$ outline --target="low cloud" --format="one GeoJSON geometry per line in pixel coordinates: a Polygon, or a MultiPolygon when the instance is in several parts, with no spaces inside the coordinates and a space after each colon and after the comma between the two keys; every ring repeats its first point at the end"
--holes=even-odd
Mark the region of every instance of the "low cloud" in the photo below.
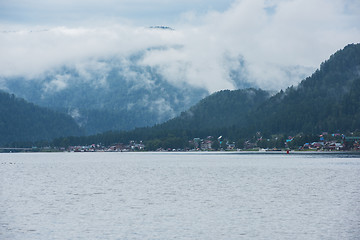
{"type": "MultiPolygon", "coordinates": [[[[177,85],[184,83],[204,88],[211,92],[223,89],[236,89],[243,82],[266,89],[276,90],[295,84],[308,75],[333,53],[350,43],[358,42],[360,38],[360,4],[356,1],[332,0],[240,0],[233,3],[228,10],[221,12],[211,11],[204,14],[184,12],[182,20],[171,26],[174,30],[139,27],[135,25],[113,23],[102,25],[76,27],[62,26],[23,27],[2,24],[0,35],[0,77],[5,78],[17,76],[34,79],[63,66],[69,66],[75,69],[87,79],[95,82],[95,86],[106,86],[106,77],[113,66],[109,66],[109,60],[115,59],[119,62],[123,62],[122,68],[124,73],[127,65],[137,65],[142,68],[147,67],[156,71],[172,84],[177,85]]],[[[59,90],[68,86],[70,79],[56,78],[47,87],[48,89],[59,90]]],[[[129,74],[129,79],[135,78],[129,74]]],[[[128,73],[134,75],[133,70],[128,73]]]]}
{"type": "Polygon", "coordinates": [[[49,82],[45,83],[44,86],[44,92],[57,92],[66,89],[68,85],[68,82],[71,76],[67,74],[63,75],[56,75],[54,79],[49,82]]]}

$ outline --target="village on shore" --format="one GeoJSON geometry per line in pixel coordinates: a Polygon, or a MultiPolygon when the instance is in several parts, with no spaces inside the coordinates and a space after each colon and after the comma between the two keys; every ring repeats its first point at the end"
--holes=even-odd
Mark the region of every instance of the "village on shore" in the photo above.
{"type": "Polygon", "coordinates": [[[307,139],[305,135],[290,136],[286,137],[282,136],[272,136],[272,138],[264,138],[259,132],[252,139],[235,142],[232,142],[221,136],[217,137],[209,136],[205,138],[194,138],[188,141],[185,147],[161,147],[151,148],[143,141],[130,141],[127,143],[118,143],[107,146],[100,143],[96,143],[88,145],[82,145],[63,147],[53,146],[21,148],[12,147],[6,148],[0,148],[0,153],[3,152],[176,152],[227,151],[276,152],[286,152],[293,151],[312,152],[316,151],[320,152],[341,151],[360,151],[360,137],[350,133],[350,137],[343,134],[337,133],[330,134],[325,132],[307,139]],[[304,141],[306,140],[314,140],[312,141],[304,141]]]}
{"type": "MultiPolygon", "coordinates": [[[[195,138],[190,140],[187,148],[164,148],[160,147],[153,151],[162,152],[173,152],[196,151],[258,151],[262,152],[267,151],[286,151],[290,150],[303,151],[360,151],[360,137],[353,136],[347,137],[343,134],[338,133],[330,134],[325,132],[318,136],[318,141],[307,142],[299,146],[295,143],[297,138],[290,136],[281,143],[274,147],[274,141],[280,141],[284,140],[276,137],[273,139],[263,139],[261,136],[254,141],[248,140],[241,142],[242,147],[239,147],[240,144],[235,142],[230,142],[221,136],[217,137],[209,136],[203,139],[201,138],[195,138]]],[[[110,146],[104,146],[101,144],[94,144],[83,146],[71,146],[67,148],[61,148],[60,151],[79,152],[130,152],[149,151],[149,150],[143,141],[131,141],[126,144],[122,143],[114,144],[110,146]]]]}

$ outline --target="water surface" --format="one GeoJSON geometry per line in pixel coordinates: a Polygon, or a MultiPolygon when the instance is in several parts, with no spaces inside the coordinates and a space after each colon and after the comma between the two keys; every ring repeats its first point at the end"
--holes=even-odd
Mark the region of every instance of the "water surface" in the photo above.
{"type": "Polygon", "coordinates": [[[0,239],[146,239],[160,240],[179,239],[324,239],[360,239],[360,159],[358,155],[340,154],[236,154],[182,153],[19,153],[17,154],[0,154],[0,239]]]}

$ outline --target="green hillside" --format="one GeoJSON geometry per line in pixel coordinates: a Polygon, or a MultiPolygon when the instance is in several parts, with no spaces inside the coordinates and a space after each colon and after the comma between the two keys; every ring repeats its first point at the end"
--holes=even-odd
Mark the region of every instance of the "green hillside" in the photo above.
{"type": "Polygon", "coordinates": [[[360,128],[360,44],[353,44],[347,46],[333,55],[326,62],[322,63],[320,69],[315,72],[312,76],[304,80],[297,86],[293,86],[269,99],[268,102],[252,113],[251,121],[252,128],[272,133],[290,133],[295,134],[300,132],[309,133],[318,133],[324,131],[342,132],[353,131],[360,128]]]}
{"type": "Polygon", "coordinates": [[[276,134],[284,134],[295,135],[300,133],[309,134],[317,134],[323,132],[346,132],[360,130],[360,44],[351,44],[331,56],[328,60],[321,64],[320,69],[296,86],[292,86],[269,98],[267,92],[253,89],[230,91],[221,91],[206,98],[179,117],[155,127],[162,131],[172,131],[176,129],[193,130],[195,135],[197,130],[201,136],[201,130],[208,129],[208,135],[223,135],[233,140],[253,136],[259,132],[268,136],[276,134]]]}
{"type": "Polygon", "coordinates": [[[150,149],[156,149],[158,146],[166,148],[170,147],[181,148],[185,146],[190,138],[197,137],[205,137],[208,135],[215,135],[222,134],[230,126],[244,125],[247,121],[248,115],[251,110],[258,107],[266,101],[269,97],[269,93],[265,91],[256,89],[243,89],[234,91],[226,90],[217,92],[205,98],[191,108],[187,111],[181,113],[180,116],[170,120],[162,124],[156,125],[152,127],[138,128],[132,131],[113,132],[113,131],[95,135],[78,137],[74,138],[58,139],[54,142],[54,146],[79,145],[83,145],[100,142],[107,145],[117,142],[127,142],[131,140],[142,140],[146,141],[148,145],[155,145],[150,149]]]}
{"type": "Polygon", "coordinates": [[[139,53],[131,57],[128,62],[129,66],[123,64],[121,59],[109,59],[99,60],[96,64],[104,67],[105,71],[89,68],[79,69],[75,66],[68,66],[60,67],[34,79],[28,79],[22,76],[6,78],[0,76],[1,85],[6,91],[42,107],[71,115],[84,130],[87,135],[95,134],[111,130],[129,130],[139,127],[151,126],[168,120],[174,117],[208,95],[206,89],[194,87],[186,83],[174,85],[159,74],[155,68],[141,67],[137,65],[144,55],[139,53]],[[57,87],[57,82],[61,82],[63,87],[57,87]]]}
{"type": "Polygon", "coordinates": [[[269,94],[263,90],[248,89],[232,91],[222,91],[207,97],[178,117],[153,127],[141,128],[126,132],[109,132],[92,136],[67,139],[69,145],[99,142],[106,144],[118,142],[126,142],[130,140],[144,140],[152,150],[159,146],[165,148],[180,148],[186,146],[189,140],[195,137],[204,138],[209,135],[217,137],[221,135],[231,141],[244,140],[260,136],[269,137],[273,135],[291,135],[304,134],[310,136],[314,136],[324,131],[346,133],[360,130],[360,44],[351,44],[333,55],[311,76],[305,79],[297,86],[292,86],[269,98],[269,94]]]}
{"type": "Polygon", "coordinates": [[[200,130],[205,130],[217,128],[222,128],[232,126],[241,126],[246,124],[246,120],[250,111],[257,108],[267,100],[270,96],[268,92],[258,89],[253,89],[244,89],[231,91],[229,90],[224,90],[213,94],[205,98],[185,112],[181,113],[181,115],[159,126],[160,129],[184,129],[188,130],[195,129],[200,130]]]}
{"type": "Polygon", "coordinates": [[[79,135],[83,133],[73,119],[67,115],[49,110],[48,109],[39,107],[20,98],[17,98],[13,95],[0,91],[0,146],[2,146],[14,142],[21,142],[45,140],[49,140],[58,137],[73,135],[79,135]]]}

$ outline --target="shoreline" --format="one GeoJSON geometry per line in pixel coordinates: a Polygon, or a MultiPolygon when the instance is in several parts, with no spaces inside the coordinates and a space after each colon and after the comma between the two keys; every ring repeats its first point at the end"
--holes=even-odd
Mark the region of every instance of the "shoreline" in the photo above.
{"type": "Polygon", "coordinates": [[[234,154],[245,155],[250,155],[254,154],[259,155],[341,155],[345,154],[352,155],[360,155],[360,151],[304,151],[292,150],[286,151],[288,150],[269,151],[253,150],[245,151],[247,150],[233,151],[85,151],[81,152],[69,151],[62,151],[58,150],[50,151],[31,151],[12,149],[15,151],[3,151],[2,152],[0,148],[0,154],[13,153],[77,153],[81,154],[88,153],[106,153],[133,154],[138,153],[144,154],[148,153],[157,154],[197,154],[220,155],[234,154]]]}

